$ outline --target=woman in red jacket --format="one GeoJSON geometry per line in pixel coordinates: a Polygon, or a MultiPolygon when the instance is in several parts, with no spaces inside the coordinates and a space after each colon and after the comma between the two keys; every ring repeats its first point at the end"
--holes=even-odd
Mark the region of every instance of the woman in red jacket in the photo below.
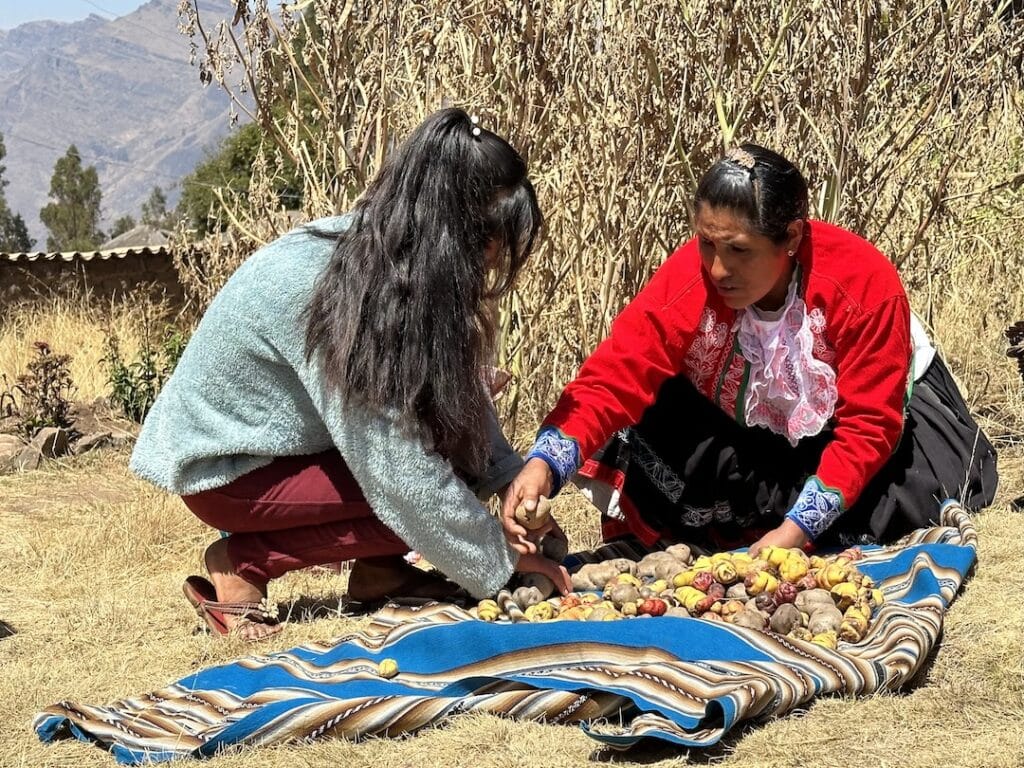
{"type": "Polygon", "coordinates": [[[503,515],[507,536],[524,551],[532,548],[512,513],[520,500],[529,506],[573,479],[603,512],[605,538],[633,534],[649,546],[659,539],[686,540],[721,549],[745,544],[796,547],[814,541],[843,544],[889,540],[935,520],[941,499],[958,496],[971,509],[991,504],[996,483],[995,450],[971,417],[955,383],[910,311],[906,294],[893,265],[870,243],[832,224],[808,220],[808,189],[801,172],[781,155],[747,143],[719,160],[700,181],[695,200],[695,237],[673,253],[614,323],[610,335],[587,359],[543,424],[526,464],[507,495],[503,515]]]}

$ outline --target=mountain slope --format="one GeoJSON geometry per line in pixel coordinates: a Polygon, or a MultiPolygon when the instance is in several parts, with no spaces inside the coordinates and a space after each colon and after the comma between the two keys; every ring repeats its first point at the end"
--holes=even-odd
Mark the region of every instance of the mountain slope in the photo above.
{"type": "MultiPolygon", "coordinates": [[[[6,145],[6,195],[11,208],[24,217],[39,248],[45,246],[45,230],[37,215],[48,199],[49,182],[55,162],[74,142],[86,164],[95,165],[100,177],[105,225],[126,213],[138,217],[140,207],[154,186],[161,186],[173,202],[178,196],[177,184],[228,131],[228,99],[217,87],[201,87],[197,69],[189,65],[189,40],[178,33],[177,0],[152,0],[134,12],[110,21],[95,15],[76,23],[32,22],[0,34],[0,129],[6,145]]],[[[202,0],[199,6],[210,29],[216,19],[231,17],[231,0],[202,0]]]]}

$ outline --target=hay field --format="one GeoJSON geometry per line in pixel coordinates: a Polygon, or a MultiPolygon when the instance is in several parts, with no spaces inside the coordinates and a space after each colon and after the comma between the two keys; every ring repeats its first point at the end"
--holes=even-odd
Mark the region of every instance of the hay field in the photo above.
{"type": "MultiPolygon", "coordinates": [[[[41,745],[28,726],[38,709],[62,699],[101,703],[155,689],[189,672],[251,652],[250,646],[193,632],[198,623],[179,592],[183,577],[200,569],[200,555],[211,534],[181,504],[128,475],[125,453],[79,457],[38,472],[0,478],[0,616],[19,631],[0,643],[0,766],[110,767],[113,758],[96,747],[75,742],[41,745]]],[[[676,766],[713,761],[724,766],[910,766],[1020,766],[1024,748],[1024,571],[1019,514],[1007,510],[1008,491],[1024,486],[1024,451],[1002,453],[1002,492],[995,506],[978,516],[979,566],[950,611],[938,650],[915,686],[906,691],[857,700],[832,697],[815,702],[808,711],[744,731],[710,755],[665,748],[638,748],[614,758],[618,761],[676,766]]],[[[612,758],[573,726],[547,726],[473,715],[409,738],[351,743],[338,740],[244,751],[211,759],[210,768],[291,768],[295,766],[480,766],[499,768],[521,765],[567,768],[612,758]]],[[[302,571],[272,584],[271,597],[294,613],[283,633],[260,648],[283,649],[311,640],[324,640],[353,630],[363,619],[339,614],[343,577],[302,571]]],[[[563,515],[576,541],[592,541],[596,530],[585,504],[577,497],[562,502],[563,515]]]]}

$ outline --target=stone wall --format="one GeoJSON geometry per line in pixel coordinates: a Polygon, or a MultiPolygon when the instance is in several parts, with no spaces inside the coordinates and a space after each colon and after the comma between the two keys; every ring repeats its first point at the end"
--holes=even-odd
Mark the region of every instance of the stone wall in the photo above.
{"type": "Polygon", "coordinates": [[[22,301],[44,300],[88,294],[98,301],[106,302],[122,298],[126,295],[137,295],[140,288],[155,299],[165,299],[173,305],[181,305],[184,301],[183,290],[174,267],[172,254],[165,249],[107,253],[79,254],[67,259],[61,254],[38,255],[31,259],[25,255],[19,255],[14,261],[0,253],[0,309],[22,301]]]}

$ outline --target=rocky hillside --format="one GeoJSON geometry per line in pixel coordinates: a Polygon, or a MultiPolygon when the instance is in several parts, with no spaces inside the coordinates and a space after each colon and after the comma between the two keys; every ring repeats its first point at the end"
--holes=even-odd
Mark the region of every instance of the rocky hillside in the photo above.
{"type": "MultiPolygon", "coordinates": [[[[11,208],[23,215],[39,248],[45,247],[45,231],[38,219],[39,209],[47,203],[50,178],[56,161],[74,142],[87,164],[96,165],[103,190],[104,226],[125,213],[138,217],[140,207],[154,186],[162,186],[174,203],[179,195],[177,184],[229,130],[227,98],[215,86],[202,88],[196,69],[189,64],[189,40],[178,33],[177,0],[151,0],[131,14],[110,21],[95,15],[76,23],[32,22],[0,33],[0,129],[6,145],[6,195],[11,208]]],[[[216,19],[230,16],[231,0],[200,0],[210,29],[216,19]]]]}

